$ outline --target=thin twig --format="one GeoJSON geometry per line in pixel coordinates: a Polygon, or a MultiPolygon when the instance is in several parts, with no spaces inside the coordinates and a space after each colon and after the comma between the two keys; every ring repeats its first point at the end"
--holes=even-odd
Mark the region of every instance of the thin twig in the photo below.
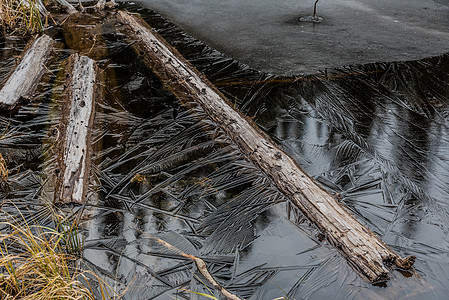
{"type": "Polygon", "coordinates": [[[168,249],[173,251],[177,253],[183,257],[195,262],[198,269],[201,274],[212,286],[224,296],[228,299],[233,300],[242,300],[239,297],[227,290],[218,283],[213,277],[208,270],[206,263],[202,259],[190,254],[184,252],[167,242],[150,234],[135,228],[138,232],[142,234],[161,245],[168,249]]]}

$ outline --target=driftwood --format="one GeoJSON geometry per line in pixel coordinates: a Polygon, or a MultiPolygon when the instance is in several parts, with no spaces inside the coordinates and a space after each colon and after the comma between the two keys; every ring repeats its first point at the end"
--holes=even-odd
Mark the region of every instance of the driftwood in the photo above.
{"type": "Polygon", "coordinates": [[[318,186],[313,180],[304,173],[294,160],[276,146],[272,140],[252,122],[239,113],[232,109],[229,100],[159,35],[145,23],[142,19],[125,12],[119,11],[117,17],[121,23],[125,25],[122,29],[137,52],[147,64],[157,74],[168,89],[183,102],[193,101],[199,103],[205,111],[233,140],[252,162],[271,178],[275,185],[312,221],[322,230],[328,240],[340,250],[353,267],[373,283],[389,279],[389,270],[387,266],[391,264],[404,269],[408,269],[412,267],[415,257],[411,256],[404,259],[393,251],[372,232],[357,221],[338,200],[318,186]]]}
{"type": "Polygon", "coordinates": [[[66,100],[63,110],[63,123],[60,130],[62,141],[59,162],[59,172],[61,176],[56,184],[55,202],[60,203],[74,203],[83,204],[86,196],[90,169],[91,147],[91,134],[94,116],[95,99],[99,97],[100,93],[99,75],[97,66],[94,61],[86,56],[80,56],[74,53],[69,59],[67,70],[68,77],[65,90],[66,100]]]}
{"type": "Polygon", "coordinates": [[[0,106],[12,107],[21,99],[26,99],[31,97],[45,70],[45,64],[47,61],[50,53],[53,48],[54,40],[47,35],[43,35],[35,40],[25,52],[19,64],[10,76],[0,91],[0,106]]]}

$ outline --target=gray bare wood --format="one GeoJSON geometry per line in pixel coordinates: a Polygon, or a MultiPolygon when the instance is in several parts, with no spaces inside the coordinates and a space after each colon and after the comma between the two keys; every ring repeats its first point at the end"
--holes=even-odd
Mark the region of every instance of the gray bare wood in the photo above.
{"type": "Polygon", "coordinates": [[[411,256],[403,259],[378,238],[374,233],[358,222],[338,200],[320,187],[308,176],[304,173],[297,163],[284,152],[262,131],[250,120],[240,113],[234,110],[230,101],[158,34],[139,18],[126,12],[118,11],[117,17],[121,23],[125,25],[123,29],[136,51],[161,79],[168,89],[183,102],[195,101],[201,105],[206,112],[229,136],[256,166],[270,177],[279,190],[295,203],[304,214],[322,230],[328,240],[340,250],[354,268],[372,282],[387,280],[389,276],[389,271],[388,265],[395,265],[401,268],[410,269],[414,263],[415,257],[411,256]]]}
{"type": "Polygon", "coordinates": [[[36,39],[24,54],[19,64],[3,86],[0,92],[0,106],[9,107],[16,105],[20,99],[27,99],[31,97],[46,68],[45,64],[48,59],[50,53],[53,48],[54,40],[47,35],[43,35],[36,39]]]}
{"type": "Polygon", "coordinates": [[[95,100],[98,95],[98,87],[99,83],[97,67],[95,62],[86,56],[80,56],[74,53],[69,59],[69,63],[67,69],[69,75],[66,86],[66,102],[63,111],[63,123],[61,127],[62,133],[62,146],[59,164],[60,174],[63,176],[58,180],[55,196],[55,201],[61,203],[73,203],[84,204],[88,186],[88,179],[90,170],[91,144],[91,135],[94,117],[95,100]]]}

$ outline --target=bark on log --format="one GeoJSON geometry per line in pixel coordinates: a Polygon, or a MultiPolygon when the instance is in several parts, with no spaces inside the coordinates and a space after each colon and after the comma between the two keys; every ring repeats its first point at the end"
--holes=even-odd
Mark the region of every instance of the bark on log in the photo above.
{"type": "Polygon", "coordinates": [[[62,125],[60,131],[62,140],[59,161],[59,169],[62,176],[58,181],[56,185],[55,202],[60,203],[73,203],[84,204],[88,186],[87,181],[90,173],[91,153],[91,134],[94,116],[95,99],[101,95],[98,69],[94,61],[86,56],[80,56],[74,53],[69,59],[69,63],[67,69],[68,76],[65,93],[66,97],[66,102],[63,109],[63,116],[62,125]]]}
{"type": "Polygon", "coordinates": [[[161,79],[167,88],[182,101],[194,101],[200,104],[212,120],[217,122],[254,164],[270,177],[278,188],[298,206],[305,215],[321,229],[330,242],[340,249],[351,265],[373,283],[389,279],[389,270],[386,265],[393,264],[401,268],[410,269],[416,259],[412,256],[403,259],[393,251],[372,232],[361,224],[331,195],[322,189],[309,177],[304,173],[294,160],[276,146],[273,141],[250,120],[234,110],[230,101],[158,34],[141,19],[120,10],[116,16],[123,25],[123,30],[136,51],[161,79]]]}
{"type": "Polygon", "coordinates": [[[13,106],[21,99],[26,99],[31,97],[45,70],[45,64],[47,61],[50,53],[53,48],[54,40],[47,35],[44,35],[34,40],[34,41],[22,57],[21,61],[4,85],[0,91],[0,106],[5,107],[9,107],[13,106]]]}

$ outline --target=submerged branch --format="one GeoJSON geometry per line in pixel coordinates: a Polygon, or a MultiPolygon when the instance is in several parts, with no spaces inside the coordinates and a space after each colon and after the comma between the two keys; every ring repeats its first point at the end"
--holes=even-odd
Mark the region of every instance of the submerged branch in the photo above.
{"type": "Polygon", "coordinates": [[[203,259],[197,257],[193,255],[185,253],[171,244],[161,239],[140,230],[136,228],[140,233],[147,237],[156,242],[167,249],[173,251],[181,256],[194,262],[202,276],[218,291],[224,296],[228,299],[233,300],[242,300],[239,297],[227,290],[218,283],[213,277],[208,270],[206,264],[203,259]]]}

